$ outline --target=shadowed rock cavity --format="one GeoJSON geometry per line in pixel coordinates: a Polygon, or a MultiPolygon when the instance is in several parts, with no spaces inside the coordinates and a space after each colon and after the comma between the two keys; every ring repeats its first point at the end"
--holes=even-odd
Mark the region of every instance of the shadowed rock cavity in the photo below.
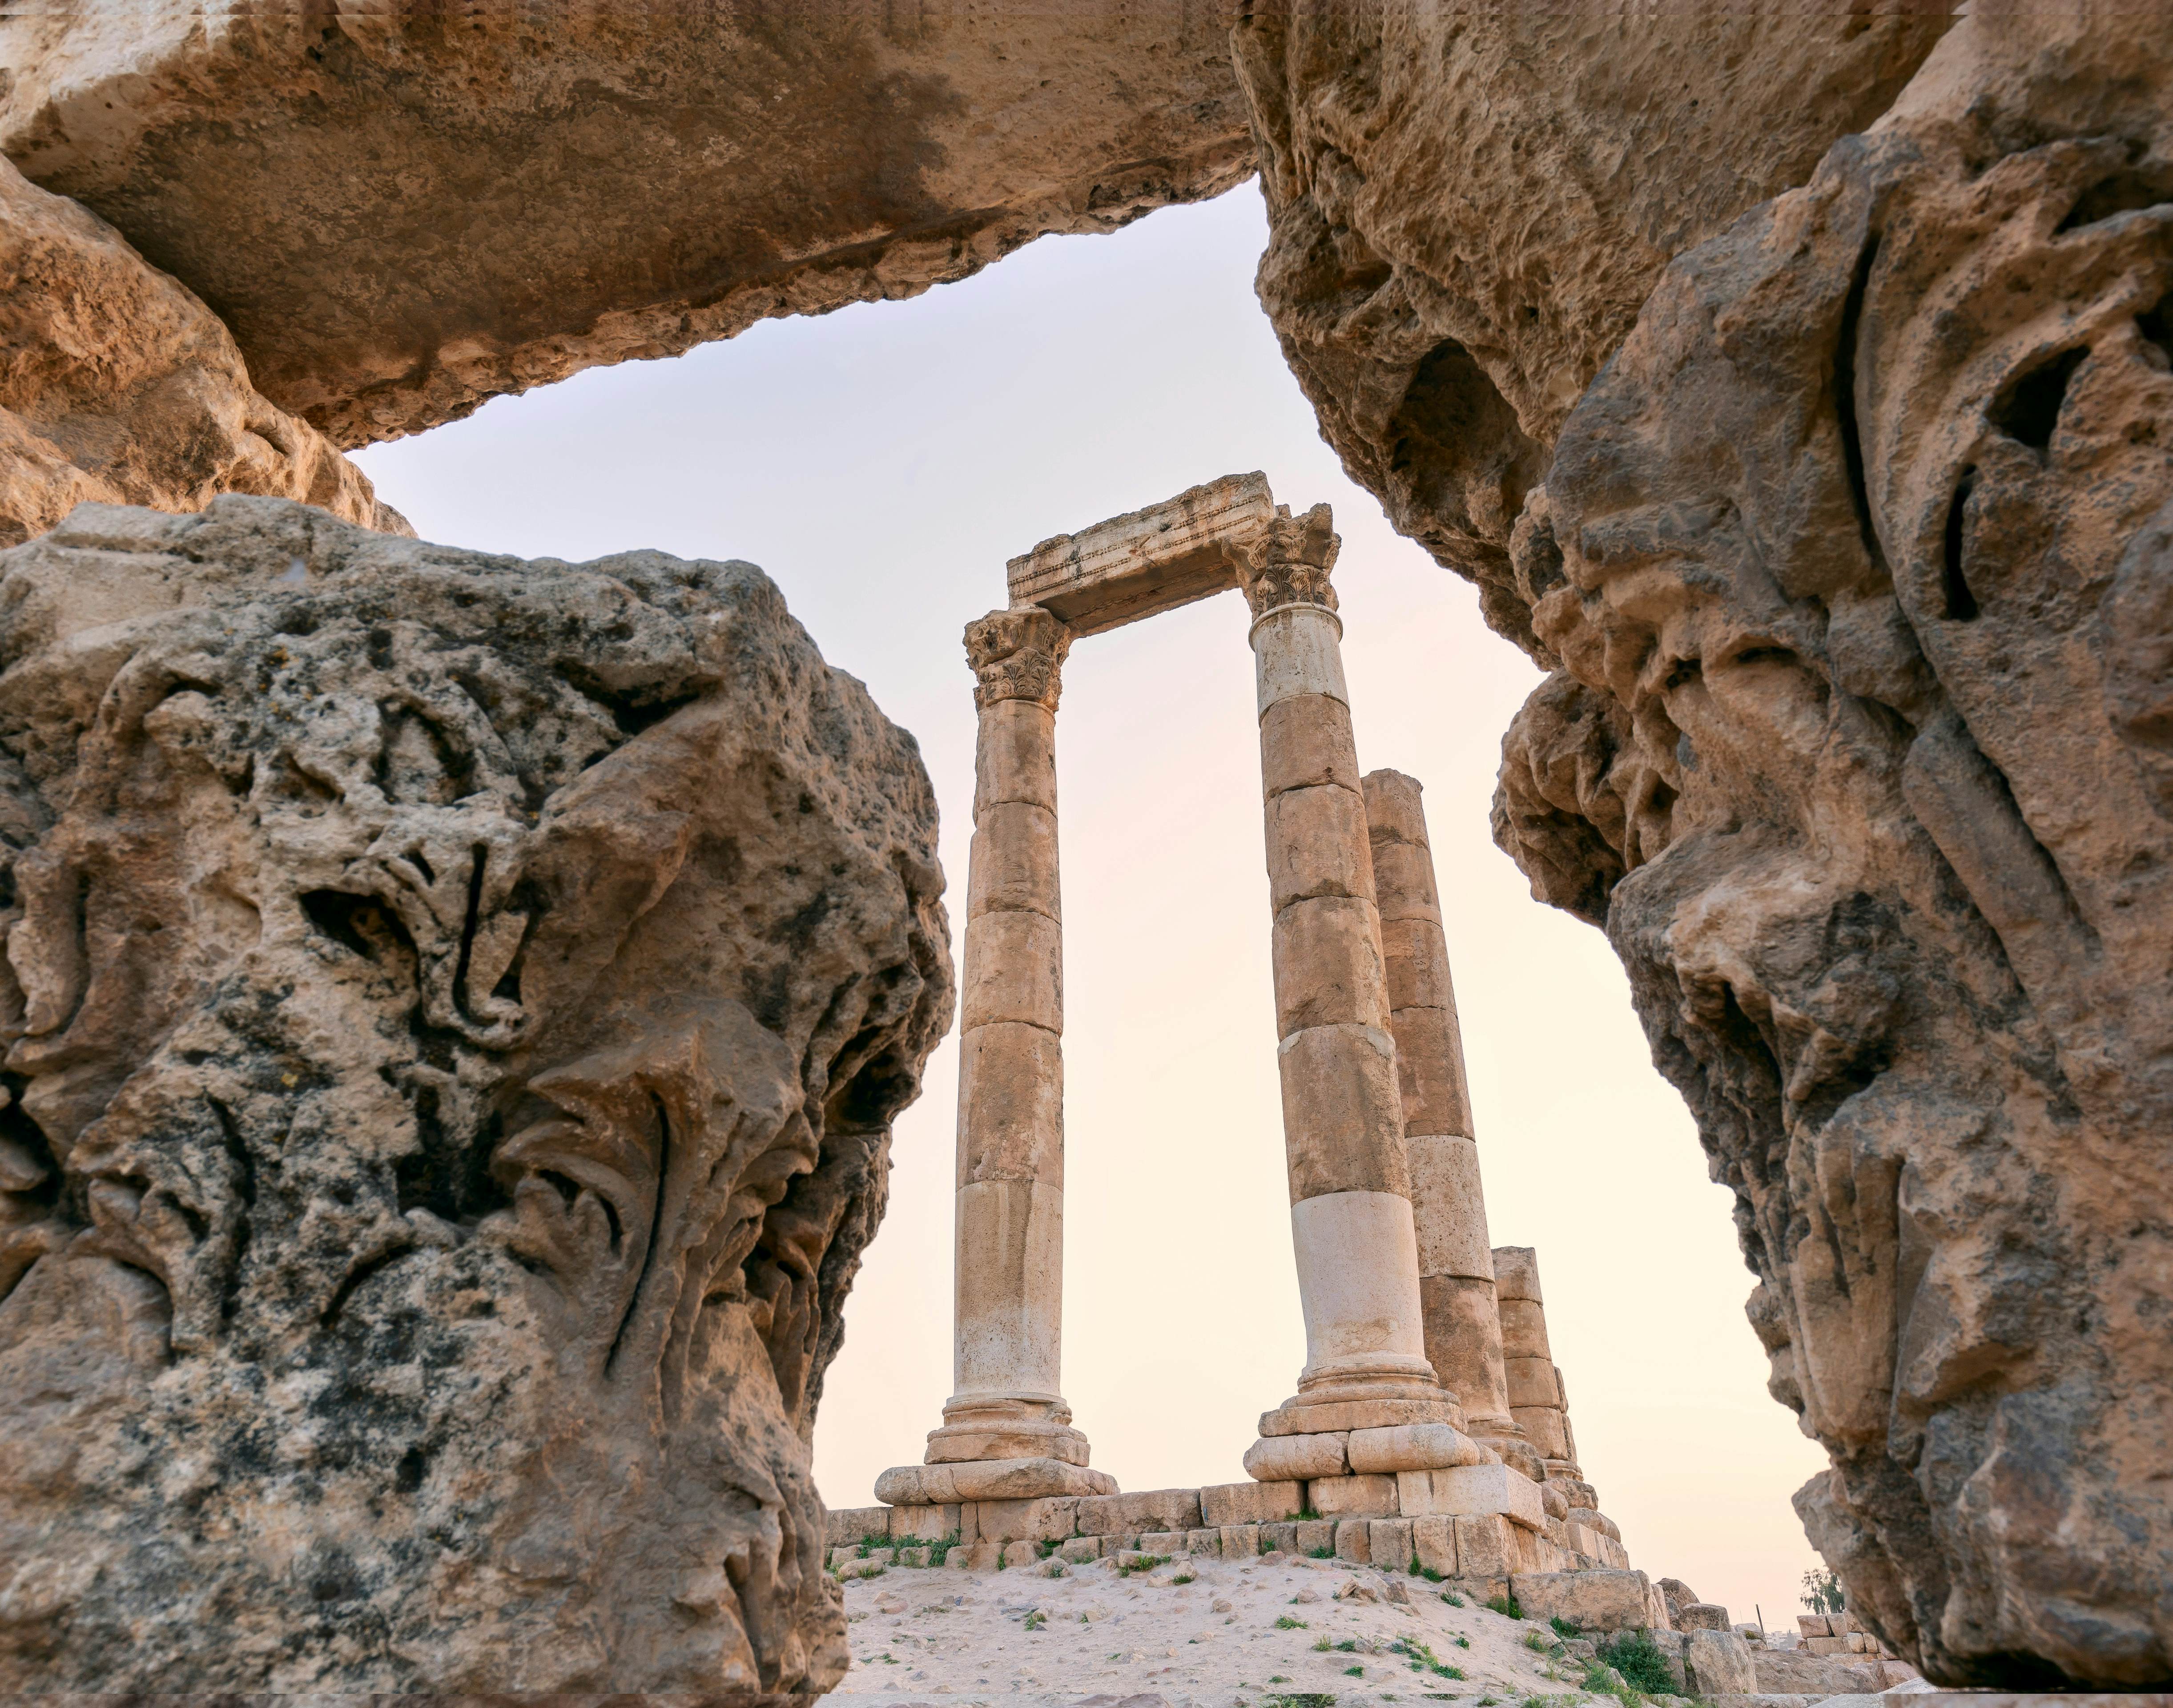
{"type": "Polygon", "coordinates": [[[1832,148],[1813,176],[1670,266],[1622,349],[1567,419],[1551,471],[1517,524],[1508,573],[1550,676],[1506,739],[1495,832],[1544,897],[1604,925],[1626,963],[1658,1064],[1690,1102],[1715,1177],[1732,1186],[1773,1390],[1832,1457],[1797,1504],[1861,1618],[1942,1682],[2010,1687],[2162,1685],[2173,1673],[2173,1496],[2165,1474],[2173,1369],[2173,1208],[2165,1135],[2173,1129],[2173,382],[2166,326],[2173,273],[2173,64],[2162,43],[2041,11],[1974,16],[1945,39],[1887,120],[1832,148]]]}
{"type": "Polygon", "coordinates": [[[671,1691],[752,1698],[825,1689],[847,1663],[807,1442],[844,1298],[885,1196],[889,1126],[948,1019],[952,993],[931,794],[914,743],[819,655],[758,569],[639,552],[580,566],[508,559],[370,534],[283,500],[224,497],[191,518],[91,505],[0,562],[0,832],[6,843],[5,1108],[0,1129],[0,1689],[127,1692],[671,1691]]]}
{"type": "Polygon", "coordinates": [[[364,8],[132,8],[124,23],[90,8],[0,17],[0,148],[36,183],[84,202],[211,304],[232,329],[264,394],[348,449],[466,415],[484,401],[605,363],[673,354],[771,317],[908,296],[972,273],[1044,233],[1109,231],[1154,208],[1221,193],[1252,173],[1252,152],[1219,8],[1081,5],[981,13],[935,6],[461,8],[393,0],[364,8]]]}

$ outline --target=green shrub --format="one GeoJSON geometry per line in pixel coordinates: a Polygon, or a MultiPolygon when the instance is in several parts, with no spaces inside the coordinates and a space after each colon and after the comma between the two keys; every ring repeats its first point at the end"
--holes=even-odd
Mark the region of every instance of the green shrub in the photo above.
{"type": "Polygon", "coordinates": [[[1333,1693],[1292,1693],[1266,1696],[1261,1708],[1334,1708],[1337,1700],[1333,1693]]]}
{"type": "Polygon", "coordinates": [[[1355,1665],[1345,1669],[1345,1676],[1360,1677],[1364,1677],[1364,1669],[1362,1665],[1355,1665]]]}
{"type": "Polygon", "coordinates": [[[962,1544],[958,1533],[952,1533],[930,1546],[930,1565],[940,1567],[944,1565],[947,1553],[953,1548],[962,1544]]]}
{"type": "Polygon", "coordinates": [[[1391,1651],[1406,1657],[1413,1671],[1424,1671],[1443,1678],[1463,1679],[1466,1675],[1459,1669],[1440,1661],[1427,1645],[1414,1638],[1404,1637],[1391,1644],[1391,1651]]]}
{"type": "Polygon", "coordinates": [[[1335,1550],[1330,1547],[1322,1547],[1309,1550],[1308,1557],[1315,1559],[1330,1559],[1335,1557],[1335,1550]]]}
{"type": "Polygon", "coordinates": [[[1461,1608],[1466,1605],[1464,1600],[1459,1595],[1452,1592],[1445,1591],[1441,1593],[1440,1599],[1447,1604],[1461,1608]]]}
{"type": "Polygon", "coordinates": [[[1550,1617],[1548,1623],[1559,1635],[1565,1639],[1575,1639],[1580,1635],[1580,1628],[1573,1622],[1557,1615],[1550,1617]]]}
{"type": "Polygon", "coordinates": [[[1431,1582],[1437,1583],[1444,1581],[1445,1575],[1426,1566],[1414,1554],[1408,1569],[1409,1575],[1418,1576],[1431,1582]]]}
{"type": "Polygon", "coordinates": [[[1306,1621],[1287,1615],[1278,1616],[1274,1624],[1275,1628],[1282,1630],[1299,1630],[1309,1628],[1306,1621]]]}
{"type": "Polygon", "coordinates": [[[1142,1554],[1135,1560],[1120,1560],[1118,1569],[1120,1576],[1128,1576],[1152,1570],[1169,1563],[1169,1557],[1142,1554]]]}
{"type": "Polygon", "coordinates": [[[1308,1507],[1300,1509],[1290,1522],[1322,1522],[1321,1514],[1308,1507]]]}
{"type": "Polygon", "coordinates": [[[1676,1689],[1667,1661],[1647,1632],[1639,1631],[1623,1635],[1598,1648],[1598,1659],[1619,1673],[1631,1689],[1649,1694],[1669,1694],[1676,1689]]]}
{"type": "Polygon", "coordinates": [[[1512,1619],[1521,1619],[1524,1617],[1522,1608],[1512,1596],[1504,1595],[1489,1598],[1484,1604],[1488,1608],[1512,1619]]]}

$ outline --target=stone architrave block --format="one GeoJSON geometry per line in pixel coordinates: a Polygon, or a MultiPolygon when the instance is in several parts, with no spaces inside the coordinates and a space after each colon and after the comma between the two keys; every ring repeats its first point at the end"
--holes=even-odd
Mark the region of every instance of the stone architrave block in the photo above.
{"type": "Polygon", "coordinates": [[[1146,1531],[1189,1530],[1202,1527],[1200,1491],[1179,1489],[1106,1495],[1084,1499],[1078,1503],[1077,1528],[1080,1534],[1110,1536],[1135,1534],[1146,1531]]]}
{"type": "Polygon", "coordinates": [[[1445,1577],[1459,1576],[1455,1537],[1455,1520],[1448,1517],[1428,1516],[1410,1519],[1412,1552],[1421,1568],[1445,1577]]]}
{"type": "Polygon", "coordinates": [[[1185,1531],[1142,1532],[1138,1539],[1138,1551],[1143,1554],[1175,1559],[1187,1553],[1189,1532],[1185,1531]]]}
{"type": "Polygon", "coordinates": [[[1287,1554],[1299,1552],[1298,1538],[1300,1525],[1294,1522],[1279,1522],[1262,1524],[1259,1528],[1261,1552],[1280,1551],[1287,1554]]]}
{"type": "Polygon", "coordinates": [[[1185,1551],[1190,1554],[1219,1558],[1221,1550],[1220,1529],[1214,1528],[1200,1528],[1186,1532],[1185,1551]]]}
{"type": "Polygon", "coordinates": [[[1370,1534],[1372,1521],[1361,1518],[1339,1520],[1335,1526],[1335,1558],[1354,1564],[1369,1564],[1372,1560],[1370,1534]]]}
{"type": "Polygon", "coordinates": [[[1345,1455],[1345,1436],[1340,1432],[1263,1437],[1254,1441],[1244,1454],[1243,1463],[1248,1474],[1264,1484],[1346,1476],[1350,1469],[1345,1455]]]}
{"type": "Polygon", "coordinates": [[[1684,1663],[1686,1687],[1690,1693],[1702,1698],[1755,1694],[1757,1684],[1754,1659],[1746,1640],[1731,1631],[1700,1628],[1689,1630],[1684,1636],[1684,1663]]]}
{"type": "Polygon", "coordinates": [[[1101,1558],[1104,1549],[1104,1538],[1098,1537],[1076,1537],[1058,1545],[1056,1557],[1070,1563],[1086,1563],[1101,1558]]]}
{"type": "Polygon", "coordinates": [[[1310,1557],[1332,1553],[1335,1547],[1335,1521],[1328,1519],[1302,1522],[1295,1526],[1295,1552],[1310,1557]]]}
{"type": "Polygon", "coordinates": [[[1328,1477],[1307,1481],[1308,1506],[1324,1519],[1399,1516],[1402,1510],[1398,1504],[1398,1478],[1384,1475],[1328,1477]]]}
{"type": "Polygon", "coordinates": [[[1248,1559],[1254,1557],[1263,1551],[1262,1538],[1264,1528],[1257,1523],[1222,1526],[1218,1530],[1220,1555],[1225,1559],[1248,1559]]]}
{"type": "Polygon", "coordinates": [[[892,1517],[894,1509],[881,1506],[870,1507],[831,1510],[827,1516],[826,1537],[830,1546],[856,1544],[871,1536],[887,1537],[892,1534],[892,1517]]]}
{"type": "Polygon", "coordinates": [[[1411,1520],[1400,1518],[1370,1520],[1369,1556],[1372,1562],[1383,1568],[1399,1571],[1407,1570],[1414,1556],[1411,1520]]]}
{"type": "Polygon", "coordinates": [[[1079,1500],[1072,1496],[1022,1501],[987,1501],[973,1503],[971,1539],[977,1542],[1050,1541],[1066,1539],[1074,1534],[1079,1500]]]}
{"type": "Polygon", "coordinates": [[[1516,1575],[1512,1586],[1513,1597],[1530,1618],[1542,1621],[1560,1618],[1584,1630],[1614,1631],[1647,1628],[1651,1625],[1651,1585],[1644,1572],[1598,1571],[1516,1575]]]}
{"type": "Polygon", "coordinates": [[[1300,1480],[1276,1480],[1206,1486],[1198,1491],[1199,1508],[1203,1523],[1214,1528],[1285,1522],[1304,1507],[1304,1491],[1300,1480]]]}
{"type": "Polygon", "coordinates": [[[1344,1456],[1353,1474],[1388,1474],[1482,1464],[1491,1457],[1477,1442],[1448,1424],[1432,1423],[1351,1431],[1345,1440],[1344,1456]]]}
{"type": "Polygon", "coordinates": [[[1453,1522],[1458,1565],[1457,1576],[1465,1579],[1507,1579],[1515,1569],[1512,1533],[1517,1528],[1499,1514],[1455,1517],[1453,1522]]]}
{"type": "Polygon", "coordinates": [[[892,1540],[935,1543],[953,1537],[963,1538],[962,1505],[906,1506],[871,1509],[889,1512],[889,1534],[892,1540]]]}
{"type": "Polygon", "coordinates": [[[1501,1514],[1534,1531],[1544,1531],[1547,1522],[1538,1486],[1516,1470],[1497,1463],[1399,1474],[1395,1479],[1399,1511],[1404,1516],[1501,1514]]]}

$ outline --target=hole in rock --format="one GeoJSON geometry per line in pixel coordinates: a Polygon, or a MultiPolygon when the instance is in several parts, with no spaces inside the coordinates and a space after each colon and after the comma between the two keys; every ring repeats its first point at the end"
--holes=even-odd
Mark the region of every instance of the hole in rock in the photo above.
{"type": "Polygon", "coordinates": [[[1944,617],[1949,620],[1971,621],[1979,615],[1979,606],[1963,573],[1967,503],[1974,489],[1975,469],[1964,470],[1949,505],[1944,529],[1944,617]]]}
{"type": "Polygon", "coordinates": [[[1987,412],[1992,424],[2010,437],[2041,453],[2048,450],[2072,376],[2089,353],[2087,346],[2063,352],[2010,380],[1987,412]]]}

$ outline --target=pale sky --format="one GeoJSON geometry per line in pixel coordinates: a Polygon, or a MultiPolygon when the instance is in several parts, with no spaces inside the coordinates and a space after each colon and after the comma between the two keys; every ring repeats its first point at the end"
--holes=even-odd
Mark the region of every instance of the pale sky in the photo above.
{"type": "MultiPolygon", "coordinates": [[[[832,663],[865,680],[884,712],[918,736],[939,797],[956,947],[967,874],[975,720],[962,626],[1005,601],[1004,561],[1035,544],[1225,473],[1259,468],[1294,509],[1329,501],[1345,544],[1336,574],[1361,764],[1406,770],[1423,782],[1473,1089],[1492,1243],[1534,1246],[1583,1467],[1639,1568],[1785,1626],[1813,1554],[1788,1498],[1825,1460],[1764,1390],[1766,1361],[1740,1309],[1752,1284],[1683,1104],[1653,1070],[1619,965],[1599,932],[1537,902],[1487,830],[1501,735],[1538,673],[1480,621],[1474,590],[1395,533],[1324,444],[1251,289],[1266,227],[1252,185],[1208,205],[1162,211],[1113,236],[1043,239],[974,278],[909,301],[773,322],[675,359],[591,371],[415,438],[365,450],[357,459],[426,539],[573,562],[635,547],[761,563],[832,663]]],[[[1067,1172],[1064,1387],[1100,1466],[1129,1490],[1236,1481],[1259,1414],[1291,1394],[1303,1355],[1284,1181],[1253,685],[1243,605],[1235,593],[1076,644],[1066,669],[1058,733],[1066,958],[1067,1172]]],[[[930,1061],[924,1097],[897,1125],[891,1206],[853,1291],[815,1435],[815,1473],[832,1506],[868,1505],[882,1468],[917,1462],[949,1389],[956,1032],[930,1061]]]]}

